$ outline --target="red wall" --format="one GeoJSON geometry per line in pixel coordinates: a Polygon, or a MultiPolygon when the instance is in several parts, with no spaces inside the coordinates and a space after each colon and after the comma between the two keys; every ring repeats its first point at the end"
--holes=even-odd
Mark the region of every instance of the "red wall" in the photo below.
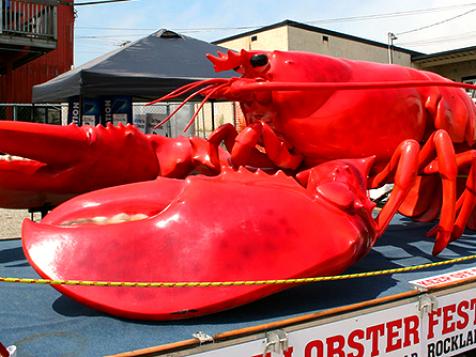
{"type": "MultiPolygon", "coordinates": [[[[58,15],[58,31],[57,48],[28,63],[13,70],[0,77],[0,103],[31,103],[32,99],[32,86],[46,81],[55,77],[60,74],[69,70],[73,64],[74,28],[74,10],[73,6],[59,5],[57,13],[58,15]]],[[[72,3],[73,0],[66,0],[72,3]]]]}

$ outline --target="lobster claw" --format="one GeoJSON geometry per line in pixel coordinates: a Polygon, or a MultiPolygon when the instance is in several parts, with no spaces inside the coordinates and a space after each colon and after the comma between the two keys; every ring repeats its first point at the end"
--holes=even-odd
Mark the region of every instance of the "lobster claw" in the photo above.
{"type": "Polygon", "coordinates": [[[61,126],[20,122],[0,121],[0,152],[6,153],[0,161],[0,207],[11,208],[41,208],[45,206],[54,206],[78,194],[106,187],[154,179],[158,176],[184,177],[192,171],[215,174],[220,171],[220,166],[227,161],[225,152],[201,138],[169,138],[156,135],[145,135],[132,125],[106,126],[61,126]]]}
{"type": "MultiPolygon", "coordinates": [[[[373,232],[372,224],[363,220],[361,215],[340,209],[318,195],[312,194],[283,173],[269,175],[259,171],[254,173],[241,169],[237,172],[225,169],[216,177],[196,176],[181,180],[160,177],[156,180],[104,189],[79,196],[56,208],[40,223],[24,222],[22,235],[25,254],[32,265],[44,278],[131,282],[209,282],[296,278],[340,273],[368,251],[373,232]]],[[[163,320],[189,318],[223,310],[247,303],[284,289],[289,285],[259,285],[202,287],[137,288],[129,287],[91,287],[64,285],[54,285],[57,290],[92,307],[120,317],[163,320]]]]}
{"type": "Polygon", "coordinates": [[[113,125],[92,127],[88,126],[79,127],[75,125],[63,126],[20,122],[2,121],[0,125],[0,152],[7,153],[6,160],[0,160],[0,207],[13,208],[37,208],[46,205],[55,205],[77,194],[104,187],[155,178],[159,171],[156,154],[146,136],[130,125],[114,127],[113,125]]]}

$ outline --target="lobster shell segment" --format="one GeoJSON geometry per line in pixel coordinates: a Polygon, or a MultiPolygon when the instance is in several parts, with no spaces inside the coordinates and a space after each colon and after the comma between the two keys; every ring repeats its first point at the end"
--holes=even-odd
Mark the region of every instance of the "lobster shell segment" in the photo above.
{"type": "MultiPolygon", "coordinates": [[[[317,190],[309,191],[282,173],[269,175],[259,171],[254,173],[241,169],[237,172],[226,169],[217,177],[195,176],[180,180],[160,177],[156,180],[104,189],[79,196],[57,207],[40,224],[25,220],[22,233],[24,250],[29,261],[42,277],[53,279],[69,279],[124,282],[210,282],[296,278],[340,273],[368,251],[373,232],[371,226],[350,210],[347,197],[345,209],[320,195],[317,190]],[[126,216],[122,221],[110,217],[126,216]]],[[[289,285],[265,285],[243,286],[147,288],[55,285],[56,289],[78,301],[105,312],[122,317],[159,320],[182,319],[220,311],[253,301],[289,287],[289,285]]],[[[324,196],[330,192],[353,191],[338,182],[336,190],[330,189],[331,182],[326,182],[324,196]]]]}

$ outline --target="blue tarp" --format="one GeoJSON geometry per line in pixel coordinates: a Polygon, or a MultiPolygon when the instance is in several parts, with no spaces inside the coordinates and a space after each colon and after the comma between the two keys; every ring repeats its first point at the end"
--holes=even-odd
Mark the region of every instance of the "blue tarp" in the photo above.
{"type": "MultiPolygon", "coordinates": [[[[217,333],[279,320],[299,315],[398,293],[412,289],[408,281],[476,265],[475,261],[433,268],[422,271],[354,280],[319,283],[296,287],[254,303],[229,311],[191,320],[168,322],[129,321],[111,317],[81,305],[59,293],[48,285],[28,285],[0,283],[0,341],[6,345],[16,344],[20,357],[57,356],[95,356],[118,353],[192,338],[192,334],[200,330],[212,335],[217,333]]],[[[366,257],[349,271],[356,272],[394,268],[443,260],[472,254],[476,254],[476,235],[466,235],[454,243],[437,258],[431,256],[432,240],[424,237],[424,232],[431,226],[411,222],[405,219],[395,220],[384,236],[366,257]]],[[[20,240],[0,241],[0,276],[34,278],[38,277],[24,257],[20,240]]]]}

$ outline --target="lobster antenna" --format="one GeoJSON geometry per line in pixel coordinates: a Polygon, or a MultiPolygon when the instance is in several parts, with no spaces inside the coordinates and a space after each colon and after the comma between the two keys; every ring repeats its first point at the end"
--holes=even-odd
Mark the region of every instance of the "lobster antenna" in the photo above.
{"type": "Polygon", "coordinates": [[[183,100],[181,104],[170,114],[163,120],[161,122],[154,126],[154,130],[155,129],[161,126],[170,120],[184,105],[196,96],[207,90],[214,87],[213,86],[212,84],[209,85],[193,93],[183,100]]]}
{"type": "Polygon", "coordinates": [[[173,91],[146,104],[148,106],[164,101],[168,99],[174,98],[189,90],[193,89],[193,87],[198,85],[200,85],[195,82],[192,82],[178,88],[173,91]]]}
{"type": "Polygon", "coordinates": [[[446,87],[456,87],[470,89],[476,89],[476,85],[465,83],[449,81],[409,80],[405,81],[387,81],[381,82],[377,81],[373,82],[329,82],[307,83],[275,82],[255,82],[247,84],[246,87],[241,88],[242,93],[246,91],[251,92],[260,90],[295,91],[301,91],[308,90],[312,91],[317,90],[353,90],[376,89],[390,89],[401,88],[424,87],[435,87],[439,86],[446,87]]]}
{"type": "Polygon", "coordinates": [[[203,85],[209,84],[220,83],[222,79],[218,79],[212,78],[190,83],[179,88],[166,95],[161,98],[159,98],[163,101],[168,99],[172,99],[178,97],[183,94],[194,89],[203,85]]]}
{"type": "Polygon", "coordinates": [[[161,122],[154,126],[154,129],[159,127],[168,122],[184,105],[196,96],[204,91],[208,90],[213,85],[209,85],[209,86],[203,88],[198,91],[193,93],[186,98],[182,102],[178,107],[163,120],[161,122]]]}
{"type": "Polygon", "coordinates": [[[219,78],[210,78],[212,79],[207,79],[195,82],[190,83],[178,88],[171,92],[165,95],[146,104],[147,106],[155,104],[159,102],[165,101],[169,99],[173,99],[178,97],[183,94],[203,85],[224,83],[223,82],[229,79],[219,78]]]}
{"type": "Polygon", "coordinates": [[[217,86],[211,91],[205,97],[202,101],[200,105],[190,120],[187,125],[184,129],[183,132],[186,132],[190,127],[193,123],[198,115],[198,114],[210,97],[214,94],[219,90],[228,85],[228,83],[224,83],[222,84],[217,86]]]}

